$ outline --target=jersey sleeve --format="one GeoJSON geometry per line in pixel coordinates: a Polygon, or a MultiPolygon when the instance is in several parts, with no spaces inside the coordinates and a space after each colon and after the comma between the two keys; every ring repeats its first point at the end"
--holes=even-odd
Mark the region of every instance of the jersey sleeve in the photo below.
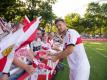
{"type": "Polygon", "coordinates": [[[77,31],[73,30],[69,31],[68,32],[66,38],[67,47],[68,45],[72,45],[75,46],[77,41],[77,38],[80,36],[77,31]]]}

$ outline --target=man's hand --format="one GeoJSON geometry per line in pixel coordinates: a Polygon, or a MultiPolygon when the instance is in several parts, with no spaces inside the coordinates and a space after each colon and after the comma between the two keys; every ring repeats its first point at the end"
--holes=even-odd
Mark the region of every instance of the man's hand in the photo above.
{"type": "Polygon", "coordinates": [[[59,49],[59,45],[54,44],[52,47],[53,50],[58,50],[59,49]]]}
{"type": "Polygon", "coordinates": [[[56,55],[51,56],[52,61],[54,61],[54,62],[58,60],[59,58],[59,60],[65,58],[71,54],[74,48],[74,46],[72,45],[68,45],[70,46],[66,46],[68,47],[64,50],[60,52],[55,54],[56,55]]]}
{"type": "Polygon", "coordinates": [[[31,65],[28,65],[25,70],[30,74],[33,74],[35,72],[35,68],[31,65]]]}
{"type": "Polygon", "coordinates": [[[58,60],[57,55],[51,55],[50,58],[53,62],[56,62],[58,60]]]}

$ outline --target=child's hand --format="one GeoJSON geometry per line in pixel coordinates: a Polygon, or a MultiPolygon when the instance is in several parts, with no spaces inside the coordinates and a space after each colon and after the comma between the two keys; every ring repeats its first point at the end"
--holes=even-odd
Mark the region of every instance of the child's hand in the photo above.
{"type": "Polygon", "coordinates": [[[0,80],[8,80],[8,75],[6,74],[4,74],[0,80]]]}

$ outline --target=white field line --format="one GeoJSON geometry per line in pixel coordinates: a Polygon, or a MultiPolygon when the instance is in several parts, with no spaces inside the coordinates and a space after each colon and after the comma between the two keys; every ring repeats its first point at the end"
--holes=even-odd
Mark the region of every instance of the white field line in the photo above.
{"type": "Polygon", "coordinates": [[[100,52],[95,48],[93,49],[92,47],[86,46],[88,47],[92,49],[92,50],[96,52],[100,55],[106,58],[107,58],[107,56],[100,52]]]}

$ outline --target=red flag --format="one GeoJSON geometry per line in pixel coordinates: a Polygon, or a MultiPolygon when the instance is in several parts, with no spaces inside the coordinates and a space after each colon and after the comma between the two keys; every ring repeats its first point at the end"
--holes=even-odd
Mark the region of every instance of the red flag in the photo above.
{"type": "Polygon", "coordinates": [[[26,25],[30,23],[30,21],[26,15],[25,16],[23,20],[24,25],[26,25]]]}
{"type": "Polygon", "coordinates": [[[4,39],[0,42],[0,72],[6,72],[6,74],[9,70],[12,63],[14,57],[13,52],[15,50],[17,50],[21,47],[26,45],[35,39],[36,35],[35,37],[37,27],[38,27],[40,20],[39,22],[40,17],[35,21],[33,21],[31,22],[23,28],[20,29],[14,33],[9,35],[4,39]],[[11,64],[7,67],[7,63],[11,64]],[[11,48],[11,45],[15,45],[13,46],[11,48]]]}

